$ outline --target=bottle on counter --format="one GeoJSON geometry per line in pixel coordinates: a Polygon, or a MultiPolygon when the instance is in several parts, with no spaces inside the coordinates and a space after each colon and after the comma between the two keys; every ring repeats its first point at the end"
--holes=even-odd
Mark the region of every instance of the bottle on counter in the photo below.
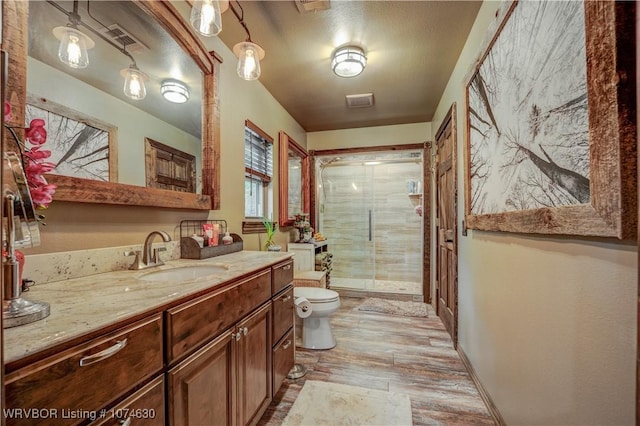
{"type": "Polygon", "coordinates": [[[224,236],[222,239],[223,245],[227,245],[232,243],[233,242],[233,238],[231,237],[229,232],[225,232],[224,236]]]}

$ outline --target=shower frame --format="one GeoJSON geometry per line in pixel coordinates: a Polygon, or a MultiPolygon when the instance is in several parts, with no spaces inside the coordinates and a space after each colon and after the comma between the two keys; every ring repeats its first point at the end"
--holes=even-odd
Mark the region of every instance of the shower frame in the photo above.
{"type": "Polygon", "coordinates": [[[422,275],[423,279],[423,301],[430,304],[432,300],[431,287],[431,229],[432,225],[431,212],[432,194],[431,190],[432,182],[431,168],[432,154],[432,143],[427,141],[422,143],[398,145],[389,145],[370,147],[346,148],[309,151],[310,161],[310,195],[311,199],[310,218],[314,228],[318,230],[318,202],[316,190],[317,186],[316,165],[316,158],[323,156],[345,156],[355,154],[412,150],[422,150],[422,156],[423,168],[422,172],[423,192],[423,213],[422,217],[423,241],[422,275]]]}

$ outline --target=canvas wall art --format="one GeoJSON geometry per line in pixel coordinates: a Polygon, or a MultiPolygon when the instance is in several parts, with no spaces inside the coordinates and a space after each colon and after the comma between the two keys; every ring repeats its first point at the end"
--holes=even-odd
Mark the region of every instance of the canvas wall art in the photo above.
{"type": "Polygon", "coordinates": [[[50,173],[54,174],[108,182],[115,181],[116,169],[113,165],[115,129],[86,117],[82,117],[76,112],[49,102],[44,103],[35,99],[30,99],[26,107],[26,122],[28,123],[35,118],[43,118],[48,133],[47,148],[51,150],[52,154],[49,160],[56,164],[55,170],[50,173]]]}
{"type": "Polygon", "coordinates": [[[636,167],[635,155],[627,157],[621,153],[635,153],[635,125],[624,118],[635,114],[635,107],[621,88],[634,82],[618,80],[620,72],[633,77],[633,64],[620,59],[618,53],[632,42],[633,27],[624,16],[632,11],[614,3],[572,1],[568,2],[522,0],[504,4],[486,45],[466,80],[466,222],[468,228],[517,232],[613,236],[620,237],[636,225],[627,221],[631,217],[620,209],[623,203],[634,209],[636,204],[624,194],[625,179],[636,167]]]}

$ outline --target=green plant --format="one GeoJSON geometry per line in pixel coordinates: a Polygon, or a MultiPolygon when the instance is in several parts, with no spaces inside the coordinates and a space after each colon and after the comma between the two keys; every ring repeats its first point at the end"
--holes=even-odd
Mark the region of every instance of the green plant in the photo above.
{"type": "Polygon", "coordinates": [[[265,249],[275,244],[273,240],[273,235],[274,237],[277,227],[277,223],[266,218],[263,218],[262,222],[265,228],[267,235],[267,239],[265,242],[265,249]]]}

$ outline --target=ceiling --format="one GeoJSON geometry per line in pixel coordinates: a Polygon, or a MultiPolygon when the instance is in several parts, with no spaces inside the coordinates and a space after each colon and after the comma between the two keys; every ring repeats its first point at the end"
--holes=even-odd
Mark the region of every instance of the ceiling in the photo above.
{"type": "MultiPolygon", "coordinates": [[[[259,81],[307,132],[431,121],[432,117],[480,7],[482,1],[411,1],[339,0],[323,1],[330,9],[301,14],[295,0],[233,1],[232,6],[242,12],[253,41],[266,50],[259,81]],[[333,74],[330,65],[332,51],[343,45],[359,45],[365,50],[368,63],[363,73],[353,78],[342,78],[333,74]],[[374,106],[366,108],[347,109],[345,95],[373,93],[374,106]]],[[[195,135],[200,133],[201,84],[199,71],[193,62],[163,30],[130,1],[80,1],[81,18],[96,28],[117,23],[148,47],[140,50],[128,47],[142,71],[148,74],[147,97],[142,101],[131,101],[124,97],[119,69],[128,67],[130,60],[95,36],[96,46],[90,51],[91,63],[88,69],[72,70],[57,59],[57,41],[50,32],[53,27],[67,24],[67,16],[44,1],[31,1],[29,21],[29,55],[138,107],[195,135]],[[186,82],[192,91],[190,102],[180,105],[170,104],[159,96],[160,82],[166,78],[176,78],[186,82]]],[[[236,43],[246,40],[247,35],[232,10],[223,13],[223,30],[218,36],[231,50],[236,43]]],[[[72,1],[56,0],[66,10],[72,10],[72,1]]],[[[303,0],[305,4],[313,6],[316,0],[303,0]]],[[[181,12],[188,13],[179,1],[181,12]]]]}
{"type": "MultiPolygon", "coordinates": [[[[369,0],[343,1],[331,0],[329,9],[302,14],[294,1],[273,1],[244,1],[232,4],[238,11],[243,10],[245,23],[249,29],[252,41],[260,45],[266,52],[259,81],[307,132],[316,131],[423,122],[431,120],[479,9],[482,1],[373,1],[369,0]],[[331,70],[331,54],[336,48],[345,45],[357,45],[365,49],[368,64],[361,75],[350,78],[337,77],[331,70]],[[366,108],[347,108],[345,95],[374,93],[374,106],[366,108]]],[[[223,13],[223,28],[218,37],[231,49],[236,43],[246,40],[246,33],[231,9],[223,13]]],[[[305,4],[312,5],[314,1],[306,0],[305,4]]]]}

